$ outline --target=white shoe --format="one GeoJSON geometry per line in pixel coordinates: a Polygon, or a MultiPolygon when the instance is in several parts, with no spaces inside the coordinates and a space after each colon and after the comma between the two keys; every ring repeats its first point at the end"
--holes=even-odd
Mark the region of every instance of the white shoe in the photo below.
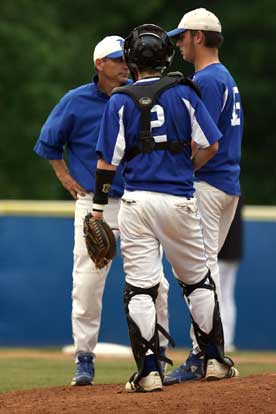
{"type": "Polygon", "coordinates": [[[212,359],[208,360],[207,365],[206,374],[204,379],[209,381],[214,380],[218,380],[226,378],[238,377],[239,376],[239,372],[238,371],[234,366],[230,367],[223,363],[221,363],[215,359],[212,359]]]}
{"type": "Polygon", "coordinates": [[[141,378],[137,384],[134,381],[137,375],[136,373],[132,375],[132,376],[125,386],[125,390],[128,392],[148,392],[161,391],[162,389],[162,383],[161,378],[158,372],[156,371],[152,371],[146,376],[141,378]]]}

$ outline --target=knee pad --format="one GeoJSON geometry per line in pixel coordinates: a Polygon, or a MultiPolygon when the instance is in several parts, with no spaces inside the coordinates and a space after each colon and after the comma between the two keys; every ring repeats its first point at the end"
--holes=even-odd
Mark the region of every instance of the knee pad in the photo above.
{"type": "Polygon", "coordinates": [[[151,296],[154,303],[155,303],[158,293],[159,284],[156,285],[150,288],[142,288],[134,286],[128,283],[126,283],[124,291],[124,303],[127,307],[132,297],[136,295],[142,294],[151,296]]]}
{"type": "Polygon", "coordinates": [[[214,291],[215,298],[216,296],[217,298],[216,292],[216,288],[215,283],[211,276],[210,271],[209,269],[207,273],[201,281],[195,284],[191,285],[184,284],[182,281],[178,281],[179,285],[182,287],[183,291],[183,295],[184,295],[188,298],[191,293],[195,290],[199,288],[203,288],[214,291]]]}

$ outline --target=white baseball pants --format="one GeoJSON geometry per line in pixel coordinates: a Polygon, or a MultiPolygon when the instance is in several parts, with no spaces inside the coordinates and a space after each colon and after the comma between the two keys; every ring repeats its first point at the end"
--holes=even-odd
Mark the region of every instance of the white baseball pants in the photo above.
{"type": "Polygon", "coordinates": [[[195,185],[197,202],[201,217],[203,230],[204,241],[208,258],[208,266],[210,269],[212,278],[215,282],[219,303],[221,299],[221,294],[218,261],[218,254],[223,245],[234,217],[238,202],[239,197],[227,194],[205,182],[196,182],[195,185]]]}
{"type": "Polygon", "coordinates": [[[232,351],[235,349],[234,340],[235,336],[236,314],[235,292],[235,288],[237,273],[239,265],[239,262],[235,261],[218,259],[219,266],[221,289],[221,294],[222,298],[220,307],[223,326],[224,331],[225,349],[227,351],[232,351]]]}
{"type": "MultiPolygon", "coordinates": [[[[167,258],[170,262],[177,278],[186,284],[195,284],[200,282],[208,272],[207,262],[200,220],[195,198],[189,199],[166,194],[141,191],[130,192],[125,191],[122,200],[118,218],[121,237],[121,247],[127,283],[142,288],[150,288],[161,282],[160,268],[162,261],[162,253],[159,248],[161,243],[167,258]]],[[[140,294],[132,297],[128,305],[130,316],[139,328],[144,339],[150,340],[154,334],[156,315],[156,308],[150,295],[140,294]]],[[[194,320],[207,335],[211,330],[213,325],[214,293],[208,289],[195,289],[189,297],[189,307],[194,320]]]]}
{"type": "MultiPolygon", "coordinates": [[[[234,217],[238,202],[239,197],[227,194],[205,182],[195,182],[196,193],[197,202],[201,217],[203,231],[204,241],[208,258],[208,265],[213,279],[216,285],[216,290],[219,303],[221,302],[221,291],[219,270],[218,261],[218,254],[223,245],[234,217]]],[[[199,349],[194,334],[193,328],[192,326],[190,332],[193,344],[194,353],[198,353],[199,349]]]]}

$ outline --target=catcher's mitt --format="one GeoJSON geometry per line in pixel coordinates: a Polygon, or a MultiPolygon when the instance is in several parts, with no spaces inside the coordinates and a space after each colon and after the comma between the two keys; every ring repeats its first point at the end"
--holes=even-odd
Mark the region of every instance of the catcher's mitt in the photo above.
{"type": "Polygon", "coordinates": [[[94,219],[91,213],[90,213],[85,216],[84,221],[84,235],[88,253],[93,262],[95,263],[96,267],[100,269],[107,265],[116,255],[116,240],[112,230],[108,224],[103,220],[94,219]]]}

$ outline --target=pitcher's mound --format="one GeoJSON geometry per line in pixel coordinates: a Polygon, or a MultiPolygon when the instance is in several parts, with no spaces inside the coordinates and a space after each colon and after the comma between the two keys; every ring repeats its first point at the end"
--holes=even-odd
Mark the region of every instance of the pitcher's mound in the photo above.
{"type": "Polygon", "coordinates": [[[78,414],[91,413],[100,414],[104,413],[111,414],[164,414],[168,413],[181,414],[254,414],[259,413],[276,414],[276,374],[268,374],[223,380],[215,382],[193,382],[164,387],[162,392],[139,394],[125,394],[123,385],[96,385],[88,387],[69,387],[43,388],[24,391],[16,391],[0,394],[0,414],[78,414]]]}

